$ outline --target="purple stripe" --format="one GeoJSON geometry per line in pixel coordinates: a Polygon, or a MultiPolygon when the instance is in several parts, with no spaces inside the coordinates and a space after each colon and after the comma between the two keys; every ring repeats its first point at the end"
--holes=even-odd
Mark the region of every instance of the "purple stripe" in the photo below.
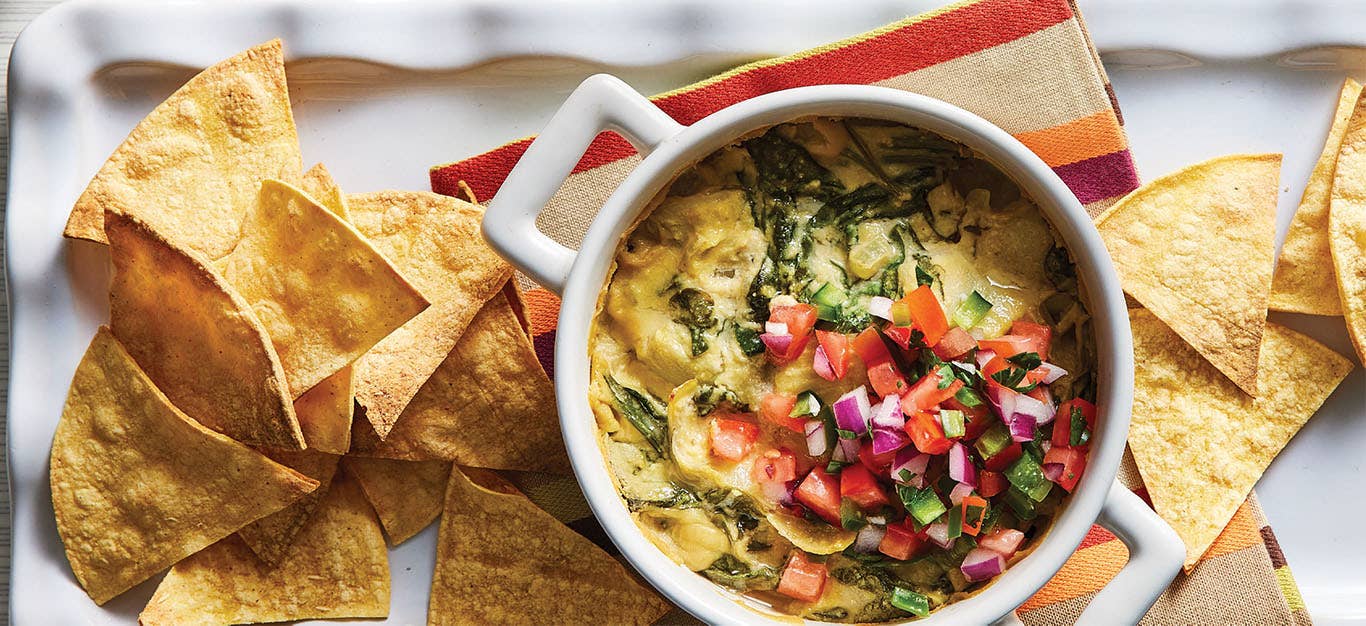
{"type": "Polygon", "coordinates": [[[1137,172],[1128,149],[1053,168],[1055,172],[1077,197],[1082,204],[1086,204],[1123,195],[1139,187],[1137,172]]]}

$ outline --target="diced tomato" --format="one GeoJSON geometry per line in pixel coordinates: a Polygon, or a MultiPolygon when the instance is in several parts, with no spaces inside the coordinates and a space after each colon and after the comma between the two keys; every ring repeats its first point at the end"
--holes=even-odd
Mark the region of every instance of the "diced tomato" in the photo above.
{"type": "Polygon", "coordinates": [[[979,534],[987,512],[988,502],[983,498],[976,495],[968,495],[963,498],[960,504],[962,508],[962,532],[975,537],[979,534]],[[975,513],[970,513],[969,508],[976,508],[975,513]]]}
{"type": "Polygon", "coordinates": [[[870,369],[875,365],[891,361],[891,355],[876,328],[870,327],[860,332],[853,340],[854,349],[866,367],[870,369]]]}
{"type": "MultiPolygon", "coordinates": [[[[912,327],[888,326],[882,330],[882,334],[904,350],[908,350],[912,349],[911,340],[914,330],[912,327]]],[[[919,349],[918,345],[914,348],[919,349]]]]}
{"type": "Polygon", "coordinates": [[[851,338],[847,335],[840,333],[828,331],[816,330],[816,336],[819,344],[824,351],[837,380],[845,377],[849,370],[851,358],[851,338]]]}
{"type": "Polygon", "coordinates": [[[928,454],[944,454],[952,447],[953,442],[945,437],[942,427],[934,418],[932,413],[921,411],[909,415],[906,421],[905,430],[918,450],[928,454]]]}
{"type": "Polygon", "coordinates": [[[1007,359],[1018,354],[1035,351],[1036,343],[1033,338],[1024,336],[1007,334],[993,339],[983,339],[978,342],[981,349],[994,351],[999,358],[1007,359]]]}
{"type": "Polygon", "coordinates": [[[779,593],[804,602],[814,602],[820,599],[826,583],[828,572],[826,564],[813,562],[807,558],[806,553],[800,550],[795,550],[789,558],[781,576],[777,589],[779,593]]]}
{"type": "Polygon", "coordinates": [[[1046,361],[1048,358],[1051,344],[1052,330],[1049,326],[1022,320],[1018,320],[1013,323],[1010,334],[1027,338],[1031,341],[1032,347],[1029,351],[1033,351],[1039,355],[1040,359],[1046,361]]]}
{"type": "Polygon", "coordinates": [[[1009,528],[998,528],[985,536],[978,539],[978,546],[993,551],[1008,559],[1013,555],[1022,543],[1025,537],[1021,531],[1009,528]]]}
{"type": "Polygon", "coordinates": [[[784,483],[796,479],[796,459],[794,454],[786,449],[771,449],[766,451],[755,461],[752,471],[752,479],[758,483],[784,483]]]}
{"type": "Polygon", "coordinates": [[[994,472],[1002,472],[1022,455],[1023,449],[1020,443],[1015,442],[995,455],[985,460],[984,465],[985,469],[994,472]]]}
{"type": "Polygon", "coordinates": [[[866,511],[873,511],[885,506],[891,505],[891,501],[880,486],[870,470],[862,464],[858,463],[845,467],[840,473],[840,497],[849,499],[866,511]]]}
{"type": "Polygon", "coordinates": [[[1070,493],[1082,476],[1086,466],[1086,453],[1080,449],[1060,446],[1052,446],[1044,456],[1043,463],[1046,469],[1049,464],[1058,464],[1062,466],[1061,474],[1054,482],[1070,493]]]}
{"type": "Polygon", "coordinates": [[[840,526],[840,491],[837,477],[831,475],[818,465],[803,479],[794,492],[794,498],[818,516],[833,525],[840,526]]]}
{"type": "Polygon", "coordinates": [[[916,532],[910,527],[911,517],[899,523],[892,523],[887,525],[885,533],[878,548],[881,553],[894,559],[907,560],[915,556],[926,544],[924,536],[916,532]]]}
{"type": "Polygon", "coordinates": [[[991,381],[993,376],[998,372],[1014,366],[1006,361],[1003,357],[997,356],[987,362],[981,369],[981,374],[984,379],[991,381]]]}
{"type": "Polygon", "coordinates": [[[920,330],[924,334],[926,345],[933,346],[937,344],[949,329],[948,321],[943,309],[929,285],[921,285],[907,294],[902,300],[908,307],[914,327],[920,330]]]}
{"type": "Polygon", "coordinates": [[[911,386],[901,400],[903,413],[909,413],[931,410],[944,401],[954,396],[964,385],[960,380],[954,380],[945,388],[939,388],[943,380],[938,371],[932,371],[911,386]]]}
{"type": "Polygon", "coordinates": [[[1009,485],[1008,481],[1002,473],[988,470],[982,470],[978,472],[978,483],[977,490],[980,495],[987,498],[993,497],[1002,493],[1008,489],[1009,485]]]}
{"type": "Polygon", "coordinates": [[[1053,397],[1049,388],[1047,385],[1038,385],[1026,392],[1027,395],[1043,403],[1047,406],[1053,406],[1053,397]]]}
{"type": "Polygon", "coordinates": [[[787,324],[788,331],[794,338],[806,335],[813,329],[817,319],[817,310],[813,305],[805,303],[800,303],[793,305],[785,305],[775,306],[770,312],[769,321],[787,324]]]}
{"type": "Polygon", "coordinates": [[[859,459],[861,463],[874,472],[878,474],[882,474],[888,471],[895,458],[897,451],[890,451],[876,456],[872,451],[872,445],[871,441],[865,441],[859,449],[859,459]]]}
{"type": "Polygon", "coordinates": [[[977,340],[966,331],[959,327],[954,327],[947,331],[937,344],[933,348],[933,352],[940,358],[944,360],[957,360],[971,351],[978,348],[977,340]]]}
{"type": "Polygon", "coordinates": [[[868,367],[867,376],[870,384],[877,395],[884,397],[891,394],[904,395],[910,386],[893,361],[887,360],[868,367]]]}
{"type": "Polygon", "coordinates": [[[804,433],[805,419],[790,416],[796,402],[796,397],[791,394],[775,393],[766,394],[761,400],[759,413],[762,418],[798,433],[804,433]]]}
{"type": "Polygon", "coordinates": [[[948,398],[942,404],[944,408],[961,411],[965,414],[966,421],[964,440],[974,440],[987,430],[996,419],[987,408],[985,404],[980,404],[974,407],[968,407],[960,402],[955,398],[948,398]]]}
{"type": "MultiPolygon", "coordinates": [[[[1071,419],[1073,408],[1079,409],[1086,423],[1088,430],[1094,431],[1097,412],[1095,405],[1082,398],[1075,398],[1064,403],[1058,408],[1054,422],[1052,437],[1052,446],[1070,446],[1071,426],[1071,419]]],[[[1082,444],[1081,448],[1086,449],[1090,445],[1082,444]]]]}
{"type": "Polygon", "coordinates": [[[759,436],[759,429],[757,424],[745,420],[722,417],[712,418],[710,424],[709,435],[712,453],[719,458],[731,461],[739,461],[748,455],[759,436]]]}
{"type": "Polygon", "coordinates": [[[776,365],[781,366],[786,365],[795,361],[804,353],[810,339],[810,334],[805,334],[801,335],[795,335],[786,349],[781,352],[776,352],[770,348],[766,353],[769,360],[776,365]]]}

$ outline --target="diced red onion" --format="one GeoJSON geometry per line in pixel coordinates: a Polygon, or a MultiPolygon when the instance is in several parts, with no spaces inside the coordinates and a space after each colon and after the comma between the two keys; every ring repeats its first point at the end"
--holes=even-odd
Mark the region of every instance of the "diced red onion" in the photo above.
{"type": "Polygon", "coordinates": [[[769,321],[765,323],[765,330],[767,334],[780,336],[783,335],[790,335],[789,327],[786,323],[769,321]]]}
{"type": "Polygon", "coordinates": [[[1039,369],[1043,370],[1044,376],[1040,382],[1043,384],[1050,384],[1069,373],[1066,370],[1054,364],[1045,362],[1041,364],[1039,369]]]}
{"type": "Polygon", "coordinates": [[[841,462],[852,462],[857,460],[860,445],[858,439],[850,439],[838,438],[838,446],[832,457],[835,460],[841,462]]]}
{"type": "Polygon", "coordinates": [[[880,403],[873,408],[870,420],[873,441],[872,450],[874,454],[883,454],[901,449],[910,444],[910,440],[905,431],[905,418],[900,406],[900,398],[895,394],[890,394],[880,403]]]}
{"type": "Polygon", "coordinates": [[[948,474],[955,481],[975,487],[977,483],[977,475],[976,470],[969,457],[965,446],[960,442],[955,442],[948,452],[948,474]]]}
{"type": "Polygon", "coordinates": [[[813,360],[813,371],[822,378],[828,381],[834,381],[838,379],[833,369],[832,365],[823,347],[818,345],[813,360]]]}
{"type": "Polygon", "coordinates": [[[1004,568],[1004,560],[1002,555],[990,550],[978,547],[974,549],[967,554],[960,568],[965,578],[972,582],[976,582],[988,580],[1000,574],[1004,568]]]}
{"type": "Polygon", "coordinates": [[[976,354],[976,363],[978,368],[984,368],[988,362],[995,358],[996,354],[993,350],[985,349],[979,349],[976,354]]]}
{"type": "Polygon", "coordinates": [[[974,487],[970,485],[959,483],[950,492],[950,500],[953,505],[960,505],[963,499],[974,492],[974,487]]]}
{"type": "Polygon", "coordinates": [[[886,525],[886,517],[879,515],[871,515],[866,518],[870,524],[882,525],[886,525]]]}
{"type": "Polygon", "coordinates": [[[1014,419],[1010,422],[1009,427],[1013,442],[1028,442],[1034,439],[1036,428],[1036,424],[1032,417],[1020,413],[1016,413],[1014,419]]]}
{"type": "Polygon", "coordinates": [[[923,488],[926,482],[925,474],[931,455],[921,453],[913,448],[903,448],[897,452],[890,469],[891,478],[896,482],[909,485],[918,488],[923,488]],[[908,483],[901,475],[903,471],[909,472],[912,477],[908,483]]]}
{"type": "Polygon", "coordinates": [[[773,481],[762,481],[760,485],[761,490],[770,501],[782,503],[786,500],[790,500],[790,491],[786,483],[773,481]]]}
{"type": "Polygon", "coordinates": [[[926,529],[927,537],[934,543],[940,547],[946,549],[951,549],[957,538],[952,539],[948,537],[948,530],[947,523],[943,522],[937,522],[929,525],[926,529]]]}
{"type": "Polygon", "coordinates": [[[1064,469],[1064,465],[1059,463],[1047,463],[1042,465],[1042,473],[1049,481],[1056,482],[1062,475],[1064,469]]]}
{"type": "Polygon", "coordinates": [[[868,306],[868,311],[871,315],[888,321],[892,321],[891,309],[893,302],[890,298],[879,296],[875,296],[870,299],[868,306]]]}
{"type": "Polygon", "coordinates": [[[903,431],[891,429],[876,429],[872,431],[872,446],[873,454],[879,455],[898,450],[904,448],[910,444],[910,439],[903,431]]]}
{"type": "Polygon", "coordinates": [[[1025,537],[1021,531],[1007,528],[998,530],[978,539],[979,548],[990,550],[1000,555],[1004,558],[1010,558],[1022,543],[1025,537]]]}
{"type": "Polygon", "coordinates": [[[1052,421],[1057,409],[1049,402],[1045,402],[1024,394],[1016,394],[1013,409],[1015,417],[1023,415],[1030,417],[1035,425],[1045,425],[1052,421]]]}
{"type": "Polygon", "coordinates": [[[840,397],[832,406],[837,425],[840,429],[852,431],[860,437],[868,433],[868,422],[872,413],[866,386],[861,386],[840,397]]]}
{"type": "Polygon", "coordinates": [[[793,341],[793,337],[787,334],[779,335],[765,333],[760,335],[760,338],[770,352],[777,354],[786,354],[793,341]]]}
{"type": "Polygon", "coordinates": [[[1022,395],[1007,387],[997,384],[986,384],[986,393],[989,403],[1003,423],[1009,426],[1015,413],[1016,399],[1022,395]]]}
{"type": "Polygon", "coordinates": [[[876,553],[886,532],[886,527],[870,523],[862,528],[858,533],[853,546],[855,551],[866,554],[876,553]]]}
{"type": "Polygon", "coordinates": [[[824,455],[827,451],[827,442],[824,423],[820,420],[815,419],[807,421],[804,425],[804,430],[806,438],[808,454],[813,457],[818,457],[824,455]]]}

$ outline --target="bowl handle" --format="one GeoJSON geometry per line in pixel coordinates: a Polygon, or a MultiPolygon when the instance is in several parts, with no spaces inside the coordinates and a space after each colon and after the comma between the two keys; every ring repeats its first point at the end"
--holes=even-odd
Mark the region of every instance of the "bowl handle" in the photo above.
{"type": "Polygon", "coordinates": [[[577,252],[555,242],[537,228],[537,217],[558,190],[598,134],[606,129],[621,133],[644,157],[660,143],[684,128],[644,97],[613,75],[598,74],[585,79],[565,101],[514,167],[489,205],[482,222],[483,236],[494,250],[541,285],[557,294],[561,292],[577,252]]]}
{"type": "Polygon", "coordinates": [[[1112,580],[1095,595],[1076,623],[1082,625],[1137,624],[1181,570],[1186,554],[1182,540],[1152,509],[1130,490],[1116,481],[1111,487],[1097,523],[1113,533],[1129,549],[1129,560],[1112,580]]]}

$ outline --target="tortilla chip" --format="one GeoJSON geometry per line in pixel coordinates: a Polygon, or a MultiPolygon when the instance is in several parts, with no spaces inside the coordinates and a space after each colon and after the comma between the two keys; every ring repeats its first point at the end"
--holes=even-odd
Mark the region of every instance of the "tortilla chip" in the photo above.
{"type": "Polygon", "coordinates": [[[1280,154],[1222,156],[1156,179],[1126,196],[1096,219],[1096,224],[1112,256],[1126,292],[1165,322],[1213,365],[1249,394],[1255,393],[1259,349],[1266,319],[1274,259],[1275,218],[1280,154]]]}
{"type": "Polygon", "coordinates": [[[310,450],[296,451],[281,451],[263,449],[258,450],[272,459],[317,481],[321,486],[313,492],[284,508],[243,527],[237,533],[244,543],[265,563],[277,563],[289,552],[295,539],[327,492],[338,466],[340,456],[310,450]]]}
{"type": "Polygon", "coordinates": [[[1341,148],[1334,182],[1328,223],[1329,243],[1337,280],[1340,302],[1348,329],[1360,361],[1366,364],[1366,102],[1359,98],[1351,117],[1341,148]]]}
{"type": "Polygon", "coordinates": [[[213,260],[227,254],[237,242],[244,216],[254,206],[260,181],[268,177],[297,182],[302,168],[297,134],[290,107],[280,40],[272,40],[204,70],[171,95],[138,124],[105,163],[73,207],[64,231],[64,236],[105,243],[104,214],[106,210],[139,217],[176,244],[213,260]]]}
{"type": "Polygon", "coordinates": [[[293,399],[350,363],[425,308],[428,301],[353,228],[298,189],[274,179],[262,182],[257,208],[246,217],[239,246],[215,264],[217,269],[250,303],[267,330],[280,357],[293,399]]]}
{"type": "Polygon", "coordinates": [[[301,184],[300,189],[322,206],[344,221],[350,221],[349,212],[344,195],[330,173],[322,163],[317,163],[304,173],[301,184]]]}
{"type": "Polygon", "coordinates": [[[386,438],[380,441],[370,428],[358,429],[353,433],[353,454],[411,460],[445,460],[476,467],[569,474],[570,469],[558,422],[553,386],[541,367],[528,335],[524,332],[506,295],[500,292],[481,309],[455,347],[407,407],[386,438]]]}
{"type": "Polygon", "coordinates": [[[391,545],[399,545],[430,525],[441,512],[447,477],[452,463],[440,461],[417,462],[353,457],[345,457],[343,463],[356,479],[378,515],[391,545]]]}
{"type": "Polygon", "coordinates": [[[670,605],[638,581],[616,560],[591,541],[562,524],[522,496],[498,493],[477,486],[459,470],[451,472],[441,526],[428,613],[428,625],[467,623],[490,624],[561,623],[650,624],[668,612],[670,605]]]}
{"type": "Polygon", "coordinates": [[[1308,337],[1273,323],[1268,324],[1260,356],[1262,373],[1255,398],[1245,394],[1197,355],[1196,351],[1151,312],[1131,309],[1136,361],[1135,398],[1129,444],[1156,512],[1176,530],[1187,546],[1186,570],[1195,564],[1227,524],[1275,456],[1301,428],[1351,370],[1351,362],[1308,337]]]}
{"type": "Polygon", "coordinates": [[[392,261],[433,302],[431,307],[380,342],[355,363],[356,398],[380,439],[386,437],[405,407],[450,352],[480,307],[511,277],[512,269],[485,244],[478,231],[483,209],[455,199],[433,193],[388,191],[347,197],[355,227],[392,261]]]}
{"type": "Polygon", "coordinates": [[[50,463],[50,482],[57,527],[75,577],[99,605],[255,519],[281,508],[319,487],[317,482],[199,424],[174,407],[139,367],[106,326],[97,332],[77,369],[53,441],[50,463]]]}
{"type": "Polygon", "coordinates": [[[390,574],[386,549],[377,520],[354,482],[340,472],[291,552],[274,567],[260,562],[236,535],[219,542],[175,565],[160,585],[139,618],[143,626],[181,625],[194,623],[233,624],[361,617],[387,617],[390,603],[390,574]]]}
{"type": "Polygon", "coordinates": [[[304,441],[285,386],[284,371],[264,328],[247,303],[199,256],[174,246],[146,223],[134,217],[109,212],[106,227],[109,236],[111,258],[115,269],[110,292],[111,326],[116,337],[163,392],[181,410],[208,427],[244,443],[291,449],[303,449],[304,441]]]}
{"type": "Polygon", "coordinates": [[[1343,315],[1331,262],[1328,237],[1329,204],[1338,155],[1351,115],[1363,86],[1349,77],[1343,85],[1330,130],[1321,154],[1311,174],[1281,249],[1272,284],[1270,308],[1274,310],[1332,316],[1343,315]]]}

